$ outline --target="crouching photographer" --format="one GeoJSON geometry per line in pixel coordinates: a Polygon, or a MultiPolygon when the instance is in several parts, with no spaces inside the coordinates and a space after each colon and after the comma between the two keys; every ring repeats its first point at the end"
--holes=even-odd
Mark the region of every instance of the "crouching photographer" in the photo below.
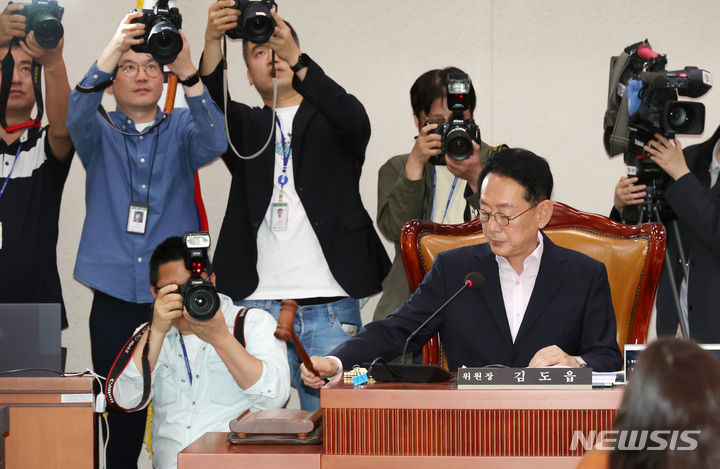
{"type": "MultiPolygon", "coordinates": [[[[625,52],[627,81],[621,109],[628,110],[626,139],[616,139],[623,117],[616,119],[612,129],[606,113],[606,148],[611,155],[623,150],[629,176],[621,178],[615,188],[614,207],[610,218],[627,223],[660,221],[667,227],[667,247],[666,268],[672,273],[663,272],[657,295],[657,335],[675,334],[686,329],[690,337],[699,342],[712,343],[720,341],[720,317],[717,313],[717,306],[720,302],[720,213],[720,188],[716,185],[719,168],[720,126],[709,140],[683,150],[676,134],[701,134],[704,128],[704,106],[700,103],[676,100],[678,94],[696,98],[707,92],[713,82],[709,73],[691,66],[677,71],[664,71],[666,57],[653,51],[646,41],[628,47],[625,52]]],[[[621,56],[613,62],[617,76],[621,76],[621,56]]]]}
{"type": "Polygon", "coordinates": [[[108,376],[106,391],[110,404],[121,410],[132,411],[144,408],[152,398],[153,404],[152,437],[153,463],[154,468],[176,468],[178,452],[208,431],[227,431],[229,422],[247,409],[256,410],[281,407],[287,400],[290,390],[290,378],[285,344],[274,337],[277,324],[268,312],[255,308],[247,309],[235,306],[231,298],[215,292],[212,267],[208,260],[209,234],[201,232],[168,238],[156,248],[150,260],[151,289],[154,299],[151,323],[140,326],[122,350],[108,376]]]}

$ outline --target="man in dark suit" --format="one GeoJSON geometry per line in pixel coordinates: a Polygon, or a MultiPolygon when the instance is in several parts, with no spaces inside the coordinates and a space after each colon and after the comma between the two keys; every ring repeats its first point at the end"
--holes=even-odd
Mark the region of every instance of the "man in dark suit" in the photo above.
{"type": "MultiPolygon", "coordinates": [[[[688,265],[689,278],[685,280],[677,244],[675,231],[669,226],[667,247],[684,314],[688,321],[690,337],[701,343],[720,343],[720,249],[720,185],[716,184],[720,167],[718,156],[720,145],[720,126],[710,139],[700,144],[688,147],[684,152],[678,139],[671,141],[656,133],[656,139],[643,148],[650,156],[673,180],[665,190],[664,197],[677,218],[683,249],[688,265]]],[[[675,335],[678,329],[678,316],[670,283],[663,273],[658,291],[656,331],[658,335],[668,334],[675,335]]],[[[612,218],[620,219],[624,206],[641,204],[645,196],[645,185],[638,185],[636,178],[623,178],[616,187],[615,202],[612,218]]]]}
{"type": "Polygon", "coordinates": [[[540,231],[552,217],[552,177],[548,163],[542,158],[524,149],[505,149],[490,159],[479,178],[481,190],[480,218],[489,243],[451,250],[437,256],[431,271],[408,301],[385,320],[371,323],[359,334],[333,350],[328,357],[312,357],[318,376],[302,368],[304,382],[311,386],[322,386],[323,379],[339,372],[338,359],[346,368],[378,356],[389,359],[399,354],[407,337],[462,285],[466,273],[476,271],[485,276],[485,284],[478,290],[466,289],[420,332],[412,342],[411,349],[418,349],[436,332],[440,333],[450,369],[493,364],[539,367],[558,365],[573,367],[589,366],[598,371],[619,370],[623,365],[616,338],[616,327],[607,275],[604,265],[582,254],[555,245],[540,231]]]}
{"type": "MultiPolygon", "coordinates": [[[[266,43],[242,42],[249,83],[257,90],[265,105],[259,108],[231,101],[223,95],[223,66],[221,43],[225,32],[236,27],[240,13],[233,0],[221,0],[210,5],[205,47],[200,67],[201,75],[213,98],[226,113],[231,147],[222,158],[233,176],[229,199],[215,254],[219,290],[232,298],[243,299],[241,306],[266,308],[277,320],[280,312],[280,299],[295,298],[300,306],[296,316],[295,327],[305,348],[311,353],[324,354],[359,330],[361,323],[358,300],[380,291],[382,280],[389,270],[390,262],[359,195],[359,181],[370,135],[370,122],[362,104],[323,72],[321,67],[300,49],[297,37],[288,23],[272,12],[276,27],[266,43]],[[277,76],[277,116],[273,112],[273,70],[277,76]],[[251,155],[262,149],[270,133],[271,144],[255,158],[240,159],[236,154],[251,155]]],[[[319,408],[319,391],[303,387],[299,374],[299,358],[293,346],[289,344],[288,351],[294,385],[298,390],[303,410],[319,408]]]]}

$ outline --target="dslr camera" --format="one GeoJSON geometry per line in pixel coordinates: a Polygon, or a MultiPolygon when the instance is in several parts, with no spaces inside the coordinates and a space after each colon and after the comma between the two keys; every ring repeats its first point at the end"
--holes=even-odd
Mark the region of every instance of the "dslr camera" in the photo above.
{"type": "Polygon", "coordinates": [[[480,142],[480,131],[472,117],[465,119],[465,113],[469,108],[469,97],[472,85],[468,75],[463,73],[449,73],[448,80],[447,104],[452,114],[450,121],[438,124],[438,127],[431,132],[441,135],[442,139],[441,153],[430,158],[431,163],[437,165],[445,165],[445,153],[454,160],[461,161],[470,157],[473,151],[473,141],[480,142]]]}
{"type": "Polygon", "coordinates": [[[184,258],[186,267],[191,273],[190,279],[184,285],[180,285],[176,292],[183,296],[183,305],[190,315],[197,320],[204,321],[212,319],[220,307],[220,299],[212,282],[208,279],[203,279],[202,274],[208,272],[209,261],[207,251],[210,245],[210,235],[206,232],[189,232],[184,234],[183,241],[185,248],[184,258]]]}
{"type": "Polygon", "coordinates": [[[245,39],[256,44],[262,44],[268,41],[272,35],[276,24],[270,13],[271,8],[278,7],[273,0],[235,0],[235,4],[232,8],[240,10],[242,14],[239,19],[236,27],[226,32],[227,36],[232,39],[245,39]]]}
{"type": "Polygon", "coordinates": [[[142,44],[132,46],[133,50],[139,53],[150,53],[156,62],[162,65],[166,65],[175,61],[183,46],[182,38],[178,30],[182,28],[182,16],[177,8],[169,8],[167,0],[159,0],[152,10],[147,9],[135,10],[143,12],[143,16],[132,20],[133,23],[145,23],[145,31],[142,44]]]}
{"type": "MultiPolygon", "coordinates": [[[[703,103],[677,100],[679,96],[697,98],[704,95],[713,86],[710,72],[691,66],[672,71],[666,71],[667,57],[654,51],[646,40],[627,47],[622,56],[611,59],[609,98],[621,101],[613,116],[610,104],[606,112],[604,142],[608,156],[614,156],[622,151],[629,176],[638,178],[638,184],[646,184],[646,189],[645,210],[656,204],[660,206],[661,220],[670,221],[674,216],[662,195],[670,182],[670,177],[645,154],[644,145],[655,139],[654,134],[660,134],[669,140],[680,134],[695,135],[703,133],[705,118],[705,108],[703,103]]],[[[626,207],[631,211],[636,207],[626,207]]]]}
{"type": "Polygon", "coordinates": [[[64,12],[64,8],[59,6],[57,0],[32,0],[32,3],[22,3],[24,8],[13,13],[18,14],[26,17],[26,35],[34,30],[36,39],[39,45],[45,49],[55,49],[65,33],[61,21],[64,12]]]}

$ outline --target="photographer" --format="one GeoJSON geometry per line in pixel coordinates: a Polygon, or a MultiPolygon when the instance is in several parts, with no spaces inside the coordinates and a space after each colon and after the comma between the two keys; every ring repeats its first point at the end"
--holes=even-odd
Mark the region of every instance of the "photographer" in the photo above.
{"type": "Polygon", "coordinates": [[[0,303],[26,302],[61,303],[62,329],[68,326],[57,267],[56,252],[59,213],[62,193],[74,152],[69,134],[65,124],[70,90],[63,54],[63,40],[54,49],[45,49],[39,46],[32,31],[26,36],[26,17],[15,13],[29,6],[19,4],[9,4],[0,15],[0,60],[10,52],[14,61],[14,68],[10,73],[12,84],[5,108],[5,116],[8,126],[21,127],[12,133],[0,128],[0,222],[0,265],[5,267],[0,274],[0,303]],[[42,65],[45,82],[45,107],[49,124],[44,127],[35,126],[31,116],[36,101],[32,73],[33,60],[42,65]]]}
{"type": "MultiPolygon", "coordinates": [[[[664,193],[664,197],[677,218],[683,250],[688,263],[689,278],[684,279],[675,233],[671,225],[667,226],[667,247],[680,296],[682,313],[688,318],[690,337],[701,343],[715,343],[720,341],[720,316],[717,312],[720,304],[720,291],[717,287],[720,283],[720,187],[716,183],[719,168],[720,126],[710,139],[700,144],[691,146],[684,151],[676,138],[672,142],[658,134],[644,149],[653,161],[673,179],[664,193]]],[[[678,327],[677,311],[672,296],[673,292],[664,272],[658,290],[657,303],[657,335],[676,334],[678,327]]],[[[642,202],[645,186],[633,184],[637,181],[622,179],[616,187],[615,208],[610,216],[619,222],[624,207],[642,202]]]]}
{"type": "MultiPolygon", "coordinates": [[[[211,319],[204,321],[193,318],[183,306],[183,297],[175,291],[191,277],[185,262],[185,245],[181,237],[170,237],[157,247],[150,260],[151,291],[155,299],[150,330],[143,333],[126,367],[119,356],[116,366],[124,367],[112,391],[118,405],[130,410],[140,405],[143,391],[142,353],[149,336],[148,359],[151,372],[151,396],[153,403],[152,437],[153,468],[175,468],[179,451],[208,431],[227,431],[228,423],[247,409],[257,410],[281,407],[289,397],[290,385],[285,344],[273,336],[278,323],[266,312],[260,309],[245,310],[234,305],[230,298],[220,294],[220,308],[211,319]],[[234,336],[237,315],[245,315],[243,326],[244,346],[234,336]]],[[[214,273],[210,277],[214,284],[214,273]]]]}
{"type": "MultiPolygon", "coordinates": [[[[144,44],[145,23],[133,22],[145,14],[139,11],[125,16],[110,42],[71,95],[67,124],[86,172],[86,216],[74,273],[76,278],[93,289],[94,295],[90,318],[90,335],[94,368],[97,373],[106,375],[118,350],[137,325],[147,320],[153,298],[148,289],[148,260],[154,247],[169,236],[200,228],[194,199],[194,173],[202,166],[212,161],[225,150],[227,143],[222,126],[222,115],[199,80],[191,60],[189,46],[181,31],[182,50],[168,67],[182,83],[189,109],[176,109],[170,116],[159,110],[158,104],[163,88],[162,66],[148,53],[137,52],[130,47],[144,44]],[[108,114],[109,123],[98,110],[105,88],[116,100],[117,110],[108,114]],[[142,223],[132,223],[135,210],[145,212],[142,223]]],[[[135,467],[140,450],[145,421],[143,414],[126,414],[110,411],[108,416],[112,434],[108,448],[109,467],[135,467]]]]}
{"type": "MultiPolygon", "coordinates": [[[[484,164],[494,149],[484,142],[473,142],[473,153],[469,158],[459,161],[441,154],[441,136],[435,132],[439,124],[430,122],[449,118],[453,115],[447,104],[448,82],[448,73],[465,73],[454,66],[443,69],[435,69],[424,73],[415,81],[410,90],[410,96],[414,119],[418,132],[414,145],[410,153],[392,157],[380,168],[378,176],[378,228],[384,236],[395,243],[395,256],[391,270],[383,282],[383,293],[374,313],[374,320],[382,319],[401,305],[411,294],[399,246],[401,230],[404,224],[413,219],[423,219],[441,223],[456,224],[472,219],[471,206],[477,207],[479,198],[477,181],[484,164]],[[442,158],[445,165],[432,164],[433,159],[442,158]]],[[[465,115],[466,119],[472,117],[476,103],[475,90],[471,87],[468,99],[469,105],[465,115]]]]}
{"type": "MultiPolygon", "coordinates": [[[[296,36],[290,26],[273,11],[274,29],[267,43],[242,42],[249,83],[255,87],[265,104],[262,109],[223,99],[223,60],[221,42],[224,34],[237,26],[241,13],[231,0],[221,0],[210,5],[204,52],[200,66],[201,75],[212,95],[226,111],[231,142],[242,155],[250,155],[261,149],[269,134],[274,133],[271,143],[256,159],[241,160],[231,148],[222,157],[233,177],[228,204],[216,251],[219,290],[237,299],[245,299],[240,305],[265,309],[278,319],[281,299],[297,299],[299,306],[295,327],[309,354],[324,354],[359,330],[361,323],[358,299],[377,293],[390,263],[359,194],[359,181],[370,134],[370,123],[362,104],[324,73],[321,67],[300,50],[296,36]],[[277,75],[277,119],[273,122],[273,95],[272,70],[273,50],[277,75]]],[[[288,354],[294,385],[298,390],[303,410],[313,410],[319,407],[319,391],[305,387],[299,377],[299,359],[293,346],[288,344],[288,354]]]]}

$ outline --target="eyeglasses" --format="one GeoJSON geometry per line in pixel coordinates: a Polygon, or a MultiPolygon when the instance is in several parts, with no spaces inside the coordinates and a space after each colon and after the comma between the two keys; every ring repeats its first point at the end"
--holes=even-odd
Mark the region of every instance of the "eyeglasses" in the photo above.
{"type": "Polygon", "coordinates": [[[533,205],[524,211],[514,216],[508,216],[502,213],[498,212],[492,213],[492,214],[481,209],[478,217],[481,223],[487,223],[489,220],[491,215],[493,216],[498,225],[505,226],[509,225],[510,221],[515,219],[519,217],[530,210],[536,207],[538,205],[533,205]]]}
{"type": "Polygon", "coordinates": [[[144,70],[148,77],[154,78],[158,76],[162,72],[161,68],[158,64],[154,63],[150,63],[146,65],[142,65],[132,62],[127,62],[119,66],[119,70],[126,76],[130,78],[135,77],[138,73],[140,69],[144,70]]]}

